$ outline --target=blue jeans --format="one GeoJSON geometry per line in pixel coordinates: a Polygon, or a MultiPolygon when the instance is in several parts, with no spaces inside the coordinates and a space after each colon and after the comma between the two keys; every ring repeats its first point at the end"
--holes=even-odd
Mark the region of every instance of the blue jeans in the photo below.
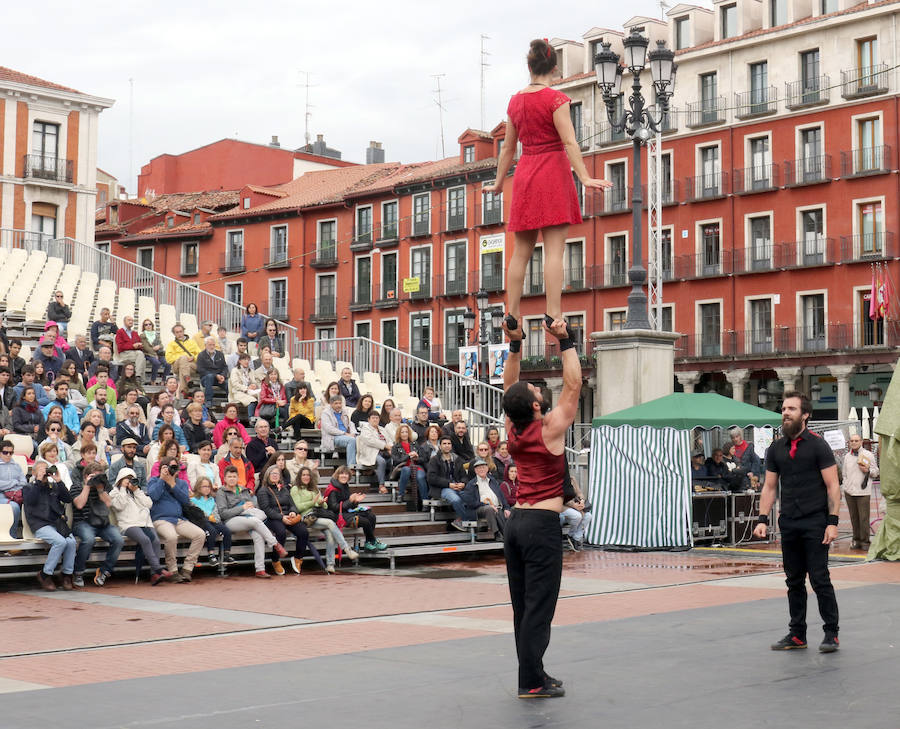
{"type": "Polygon", "coordinates": [[[8,503],[11,505],[13,514],[13,522],[11,528],[11,535],[14,539],[18,536],[19,530],[21,511],[21,506],[15,502],[9,501],[5,494],[0,493],[0,504],[8,503]]]}
{"type": "Polygon", "coordinates": [[[466,518],[466,511],[459,492],[448,487],[441,490],[441,497],[449,503],[459,518],[465,520],[466,518]]]}
{"type": "Polygon", "coordinates": [[[354,436],[345,435],[341,435],[334,437],[334,447],[337,449],[346,449],[346,458],[347,466],[351,468],[356,468],[356,442],[354,436]]]}
{"type": "Polygon", "coordinates": [[[379,486],[383,485],[386,479],[388,466],[388,461],[382,453],[378,453],[376,456],[375,470],[379,486]]]}
{"type": "Polygon", "coordinates": [[[201,383],[204,388],[206,400],[209,403],[213,403],[214,393],[214,387],[217,383],[216,377],[216,373],[211,373],[202,376],[200,379],[201,383]]]}
{"type": "MultiPolygon", "coordinates": [[[[418,487],[419,495],[423,500],[428,498],[429,490],[426,480],[425,470],[415,467],[416,474],[415,475],[418,487]]],[[[410,478],[411,467],[405,466],[401,468],[398,483],[398,494],[401,499],[405,496],[406,488],[410,478]]]]}
{"type": "Polygon", "coordinates": [[[53,527],[48,525],[40,528],[35,532],[35,537],[44,541],[50,545],[50,550],[42,570],[47,576],[52,576],[57,566],[62,558],[62,574],[71,575],[74,570],[74,566],[76,550],[76,538],[72,535],[64,537],[53,527]]]}
{"type": "Polygon", "coordinates": [[[87,561],[91,553],[97,536],[109,544],[102,568],[107,574],[112,574],[125,540],[118,528],[108,524],[104,527],[94,527],[85,521],[79,521],[73,525],[73,535],[80,541],[76,552],[74,572],[80,574],[85,571],[87,561]]]}
{"type": "Polygon", "coordinates": [[[168,376],[171,371],[171,367],[164,358],[161,359],[155,356],[147,356],[146,358],[151,367],[151,381],[155,381],[158,373],[162,370],[163,377],[168,376]]]}

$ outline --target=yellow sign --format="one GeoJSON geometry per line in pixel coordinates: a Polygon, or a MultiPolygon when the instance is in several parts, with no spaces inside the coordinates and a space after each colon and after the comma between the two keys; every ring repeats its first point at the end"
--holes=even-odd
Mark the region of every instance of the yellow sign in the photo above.
{"type": "Polygon", "coordinates": [[[482,254],[504,252],[505,237],[503,233],[483,236],[480,239],[480,253],[482,254]]]}
{"type": "Polygon", "coordinates": [[[403,293],[415,293],[419,292],[420,288],[420,278],[418,277],[403,278],[403,293]]]}

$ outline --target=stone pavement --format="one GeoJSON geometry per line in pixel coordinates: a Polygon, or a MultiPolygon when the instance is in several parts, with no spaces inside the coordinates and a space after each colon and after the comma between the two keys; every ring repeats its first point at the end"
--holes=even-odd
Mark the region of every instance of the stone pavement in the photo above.
{"type": "Polygon", "coordinates": [[[900,564],[852,562],[833,563],[832,574],[841,605],[843,649],[834,657],[816,653],[820,621],[810,600],[811,649],[800,656],[773,654],[767,646],[786,632],[786,601],[780,565],[772,554],[696,550],[680,553],[620,553],[593,551],[566,555],[564,579],[547,666],[566,681],[570,695],[561,701],[524,706],[515,699],[515,659],[503,562],[499,559],[432,564],[396,570],[362,569],[329,577],[315,571],[261,582],[244,573],[224,579],[203,576],[190,585],[136,586],[129,578],[115,579],[105,588],[47,594],[17,584],[1,594],[0,729],[53,725],[57,727],[283,726],[288,719],[375,727],[526,726],[644,726],[665,721],[669,727],[727,722],[731,727],[758,726],[817,725],[827,706],[829,724],[844,718],[855,727],[883,727],[894,692],[873,675],[898,675],[900,631],[889,617],[900,597],[900,564]]]}

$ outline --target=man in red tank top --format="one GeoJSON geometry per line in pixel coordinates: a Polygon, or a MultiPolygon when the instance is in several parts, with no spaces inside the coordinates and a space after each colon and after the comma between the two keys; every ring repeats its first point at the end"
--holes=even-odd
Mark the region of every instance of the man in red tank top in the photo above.
{"type": "Polygon", "coordinates": [[[519,492],[504,534],[504,547],[511,600],[514,613],[514,630],[519,667],[518,676],[519,698],[548,698],[565,696],[562,682],[544,672],[543,656],[549,644],[551,623],[557,602],[562,570],[562,539],[559,514],[563,509],[563,488],[567,473],[564,450],[566,432],[575,421],[582,384],[582,374],[579,359],[567,327],[561,323],[546,331],[558,339],[562,362],[563,388],[555,408],[551,410],[538,389],[529,383],[519,380],[523,334],[518,322],[513,330],[504,322],[504,328],[510,340],[510,354],[505,367],[503,407],[505,413],[510,455],[518,467],[519,492]]]}

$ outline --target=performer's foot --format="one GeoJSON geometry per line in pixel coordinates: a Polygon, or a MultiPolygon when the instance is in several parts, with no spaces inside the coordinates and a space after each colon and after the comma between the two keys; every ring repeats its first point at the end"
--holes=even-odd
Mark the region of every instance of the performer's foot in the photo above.
{"type": "Polygon", "coordinates": [[[565,696],[565,690],[560,686],[552,685],[549,681],[545,681],[543,686],[532,689],[519,688],[518,698],[522,699],[539,698],[553,698],[565,696]]]}
{"type": "Polygon", "coordinates": [[[564,324],[566,327],[566,338],[572,338],[571,331],[570,331],[566,322],[560,318],[561,319],[555,319],[549,315],[545,313],[544,318],[544,322],[547,328],[552,330],[553,327],[558,324],[564,324]]]}
{"type": "Polygon", "coordinates": [[[819,646],[819,652],[824,653],[829,653],[839,651],[839,640],[836,634],[830,633],[826,633],[822,642],[819,646]]]}
{"type": "Polygon", "coordinates": [[[519,325],[518,320],[511,315],[512,314],[507,314],[505,318],[505,322],[509,330],[513,331],[517,329],[519,325]]]}
{"type": "Polygon", "coordinates": [[[777,642],[771,645],[771,649],[776,651],[781,650],[806,649],[808,645],[805,639],[792,634],[789,634],[777,642]]]}
{"type": "Polygon", "coordinates": [[[551,676],[545,672],[544,677],[545,683],[557,687],[563,687],[563,681],[559,679],[555,678],[551,676]]]}

